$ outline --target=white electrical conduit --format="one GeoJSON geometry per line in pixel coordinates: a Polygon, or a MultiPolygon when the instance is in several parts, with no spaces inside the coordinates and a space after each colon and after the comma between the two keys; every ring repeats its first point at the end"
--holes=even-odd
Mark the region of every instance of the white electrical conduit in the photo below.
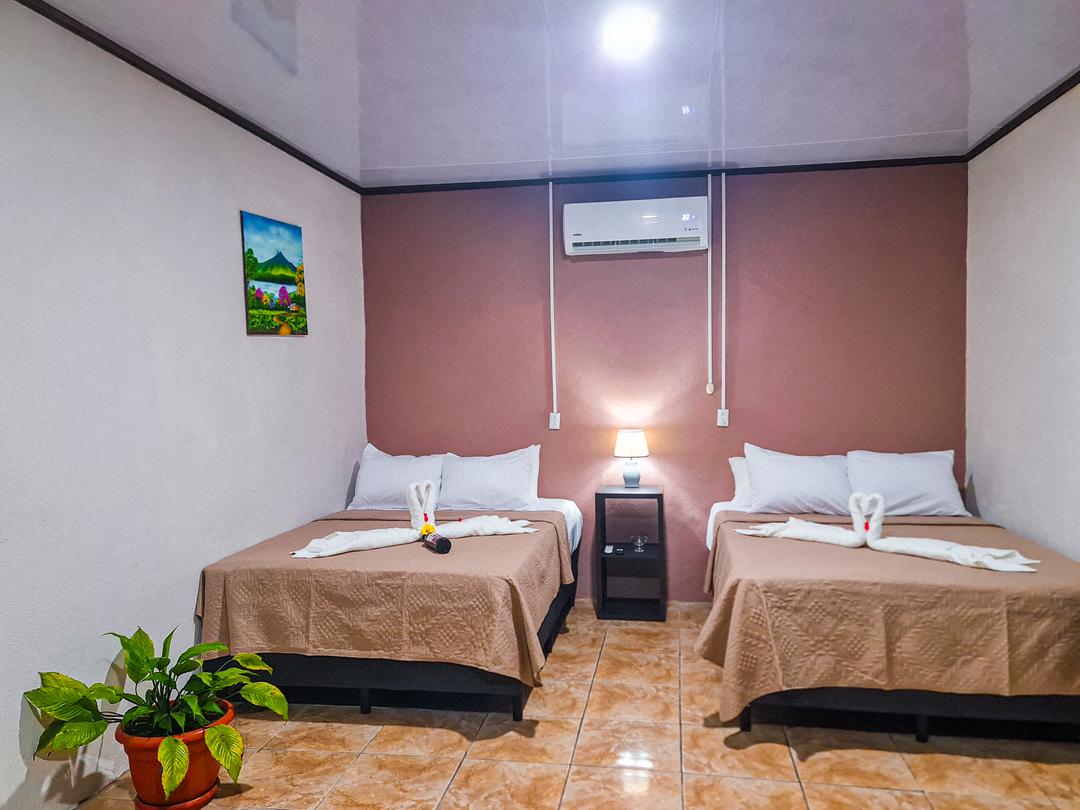
{"type": "MultiPolygon", "coordinates": [[[[720,351],[720,409],[727,409],[727,263],[727,234],[726,173],[721,172],[721,280],[720,351]]],[[[712,206],[712,175],[707,173],[708,225],[707,274],[707,351],[708,374],[706,392],[709,396],[715,392],[713,377],[713,309],[712,206]]]]}
{"type": "Polygon", "coordinates": [[[707,301],[707,378],[706,395],[712,395],[715,390],[713,375],[713,303],[712,220],[712,174],[706,174],[707,184],[707,301]]]}
{"type": "Polygon", "coordinates": [[[721,388],[720,405],[721,409],[727,409],[727,269],[727,210],[726,187],[726,173],[721,173],[721,203],[722,209],[721,232],[721,359],[721,388]]]}
{"type": "Polygon", "coordinates": [[[552,413],[558,413],[556,378],[555,314],[555,289],[554,266],[554,233],[553,210],[553,181],[548,181],[548,205],[549,227],[548,235],[549,261],[549,306],[550,328],[551,376],[552,390],[552,413]]]}

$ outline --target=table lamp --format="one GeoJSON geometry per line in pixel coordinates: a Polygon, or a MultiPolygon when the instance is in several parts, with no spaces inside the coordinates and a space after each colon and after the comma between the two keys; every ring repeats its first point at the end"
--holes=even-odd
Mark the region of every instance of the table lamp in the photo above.
{"type": "Polygon", "coordinates": [[[624,484],[625,488],[636,488],[640,486],[640,472],[636,459],[649,456],[649,451],[643,429],[619,429],[617,435],[614,452],[615,457],[626,459],[623,472],[624,484]]]}

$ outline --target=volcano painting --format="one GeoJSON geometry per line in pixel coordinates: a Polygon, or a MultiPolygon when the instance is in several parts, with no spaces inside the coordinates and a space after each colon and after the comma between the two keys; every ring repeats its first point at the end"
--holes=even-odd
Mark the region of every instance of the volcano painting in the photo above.
{"type": "Polygon", "coordinates": [[[247,212],[241,210],[241,217],[246,295],[247,334],[306,335],[308,331],[307,323],[301,227],[247,212]]]}

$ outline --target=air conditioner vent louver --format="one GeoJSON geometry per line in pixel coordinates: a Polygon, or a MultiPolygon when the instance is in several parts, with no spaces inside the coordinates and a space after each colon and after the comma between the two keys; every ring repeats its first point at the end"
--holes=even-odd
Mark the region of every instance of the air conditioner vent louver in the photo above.
{"type": "Polygon", "coordinates": [[[708,247],[708,200],[705,196],[695,197],[565,204],[563,218],[564,248],[567,255],[642,252],[666,252],[704,249],[708,247]]]}
{"type": "Polygon", "coordinates": [[[620,245],[630,246],[637,245],[645,246],[650,245],[660,245],[684,243],[699,246],[701,241],[699,236],[691,237],[674,237],[643,239],[608,240],[598,241],[574,241],[571,245],[575,248],[606,247],[620,245]]]}

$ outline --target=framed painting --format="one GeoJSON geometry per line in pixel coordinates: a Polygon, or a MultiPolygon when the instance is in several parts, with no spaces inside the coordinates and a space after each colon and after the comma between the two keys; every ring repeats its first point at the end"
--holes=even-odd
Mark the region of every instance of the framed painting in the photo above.
{"type": "Polygon", "coordinates": [[[308,331],[301,227],[241,210],[247,329],[247,334],[305,335],[308,331]]]}

